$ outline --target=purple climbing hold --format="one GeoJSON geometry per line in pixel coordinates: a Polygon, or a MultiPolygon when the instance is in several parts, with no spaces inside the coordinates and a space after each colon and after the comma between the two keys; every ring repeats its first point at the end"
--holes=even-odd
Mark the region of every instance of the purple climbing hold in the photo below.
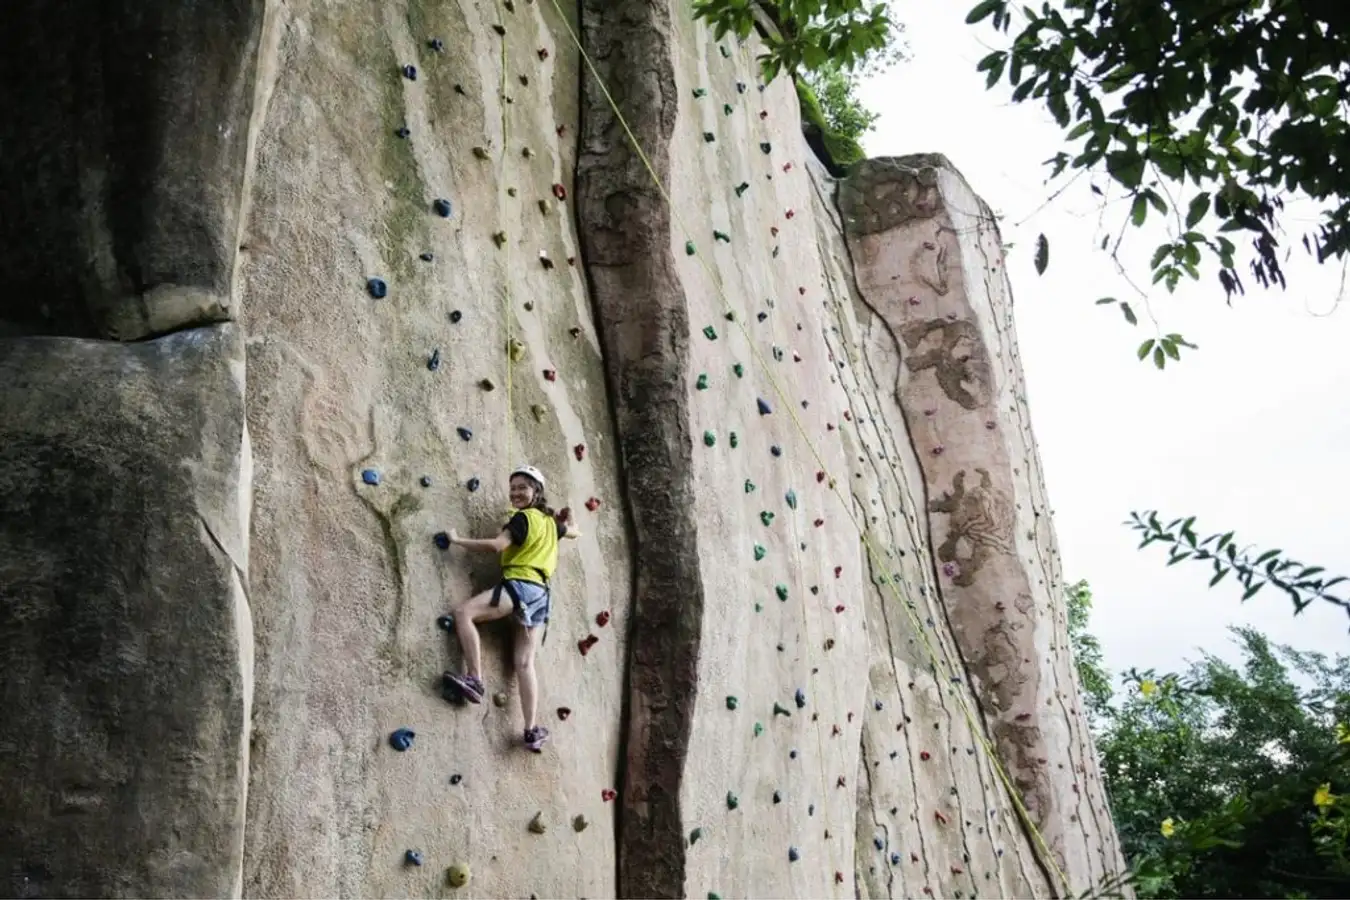
{"type": "Polygon", "coordinates": [[[880,711],[883,709],[883,705],[882,701],[878,700],[874,702],[874,708],[876,711],[880,711]]]}
{"type": "Polygon", "coordinates": [[[476,476],[470,478],[466,483],[466,488],[471,492],[476,492],[480,486],[480,479],[476,476]]]}
{"type": "Polygon", "coordinates": [[[402,73],[407,80],[417,81],[417,68],[410,64],[402,66],[402,73]]]}
{"type": "Polygon", "coordinates": [[[472,439],[473,434],[471,429],[462,426],[457,428],[457,433],[462,440],[467,442],[472,439]]]}
{"type": "Polygon", "coordinates": [[[433,537],[433,541],[436,547],[442,550],[448,550],[450,546],[450,542],[449,535],[445,532],[438,532],[433,537]]]}
{"type": "Polygon", "coordinates": [[[369,294],[375,299],[383,299],[387,294],[387,285],[383,280],[377,277],[373,277],[368,279],[367,285],[369,294]]]}
{"type": "Polygon", "coordinates": [[[410,849],[405,851],[405,863],[414,866],[422,867],[423,861],[422,854],[416,850],[410,849]]]}
{"type": "Polygon", "coordinates": [[[760,415],[769,415],[772,411],[768,403],[763,398],[759,398],[757,401],[758,411],[760,415]]]}
{"type": "Polygon", "coordinates": [[[427,367],[429,371],[435,372],[439,369],[441,360],[440,352],[439,348],[435,348],[427,361],[427,367]]]}
{"type": "Polygon", "coordinates": [[[433,204],[433,208],[436,213],[443,218],[449,218],[452,213],[452,206],[449,200],[442,198],[437,198],[433,204]]]}
{"type": "Polygon", "coordinates": [[[362,480],[366,485],[378,486],[381,481],[381,476],[377,470],[368,468],[363,470],[361,474],[362,480]]]}
{"type": "Polygon", "coordinates": [[[804,708],[806,704],[806,696],[803,689],[798,688],[795,693],[795,700],[796,704],[799,709],[804,708]]]}
{"type": "Polygon", "coordinates": [[[452,324],[456,324],[460,322],[462,318],[462,313],[458,310],[454,310],[449,313],[449,319],[452,324]]]}
{"type": "Polygon", "coordinates": [[[415,736],[415,732],[407,728],[399,728],[389,735],[389,743],[396,751],[403,752],[411,749],[415,736]]]}
{"type": "Polygon", "coordinates": [[[767,318],[767,312],[762,311],[757,314],[757,321],[764,322],[767,318]]]}

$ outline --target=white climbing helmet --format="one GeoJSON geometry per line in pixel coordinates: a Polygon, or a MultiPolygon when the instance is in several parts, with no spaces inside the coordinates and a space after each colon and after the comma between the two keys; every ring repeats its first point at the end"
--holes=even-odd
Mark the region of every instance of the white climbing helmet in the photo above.
{"type": "Polygon", "coordinates": [[[533,479],[540,485],[541,489],[546,487],[546,480],[540,471],[531,465],[523,464],[514,469],[511,473],[511,477],[519,474],[527,476],[533,479]]]}

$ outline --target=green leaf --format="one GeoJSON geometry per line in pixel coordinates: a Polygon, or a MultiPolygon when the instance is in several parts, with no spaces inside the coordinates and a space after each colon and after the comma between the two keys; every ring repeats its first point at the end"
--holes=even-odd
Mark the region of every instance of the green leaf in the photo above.
{"type": "Polygon", "coordinates": [[[992,14],[1004,5],[1004,0],[983,0],[970,10],[965,20],[966,24],[971,25],[978,23],[992,14]]]}
{"type": "Polygon", "coordinates": [[[1155,339],[1151,338],[1141,343],[1137,351],[1137,356],[1140,361],[1144,360],[1155,345],[1155,339]]]}
{"type": "Polygon", "coordinates": [[[1045,234],[1041,233],[1037,237],[1034,259],[1034,264],[1037,272],[1040,276],[1044,274],[1048,265],[1048,259],[1049,253],[1048,240],[1045,234]]]}
{"type": "Polygon", "coordinates": [[[1209,192],[1203,192],[1191,200],[1185,220],[1187,229],[1193,228],[1200,222],[1209,211],[1210,203],[1210,196],[1209,192]]]}
{"type": "Polygon", "coordinates": [[[1153,360],[1156,367],[1161,370],[1165,367],[1165,355],[1161,346],[1159,346],[1154,348],[1153,355],[1153,360]]]}
{"type": "Polygon", "coordinates": [[[1103,305],[1114,304],[1118,302],[1115,298],[1111,297],[1105,297],[1095,301],[1095,305],[1103,305]]]}
{"type": "Polygon", "coordinates": [[[1148,207],[1147,201],[1143,193],[1135,195],[1132,205],[1130,214],[1132,223],[1137,227],[1142,226],[1146,220],[1148,207]]]}
{"type": "Polygon", "coordinates": [[[1127,302],[1122,301],[1119,305],[1127,322],[1132,325],[1137,325],[1137,319],[1133,311],[1127,302]]]}

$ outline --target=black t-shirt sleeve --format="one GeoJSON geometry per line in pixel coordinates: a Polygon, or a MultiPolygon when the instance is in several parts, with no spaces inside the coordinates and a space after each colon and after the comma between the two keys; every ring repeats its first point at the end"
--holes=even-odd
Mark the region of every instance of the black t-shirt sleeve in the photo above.
{"type": "Polygon", "coordinates": [[[567,532],[567,527],[563,522],[555,520],[555,524],[557,525],[557,533],[560,540],[566,536],[567,532]]]}
{"type": "Polygon", "coordinates": [[[529,527],[529,519],[522,510],[515,513],[503,529],[509,532],[512,543],[517,546],[522,546],[528,537],[529,527]]]}

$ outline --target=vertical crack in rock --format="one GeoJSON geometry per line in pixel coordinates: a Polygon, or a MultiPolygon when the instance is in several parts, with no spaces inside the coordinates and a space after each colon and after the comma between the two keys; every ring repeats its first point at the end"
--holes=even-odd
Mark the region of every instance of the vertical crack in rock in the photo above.
{"type": "MultiPolygon", "coordinates": [[[[628,139],[601,87],[588,73],[582,89],[582,137],[577,169],[577,213],[582,250],[612,394],[626,496],[634,528],[634,587],[628,668],[628,706],[622,776],[623,794],[617,838],[618,896],[685,897],[685,869],[680,794],[694,712],[704,599],[693,509],[692,444],[684,373],[688,370],[689,326],[686,302],[671,256],[671,212],[628,139]]],[[[672,54],[669,0],[582,0],[583,43],[664,187],[669,184],[669,146],[678,111],[672,54]]]]}

